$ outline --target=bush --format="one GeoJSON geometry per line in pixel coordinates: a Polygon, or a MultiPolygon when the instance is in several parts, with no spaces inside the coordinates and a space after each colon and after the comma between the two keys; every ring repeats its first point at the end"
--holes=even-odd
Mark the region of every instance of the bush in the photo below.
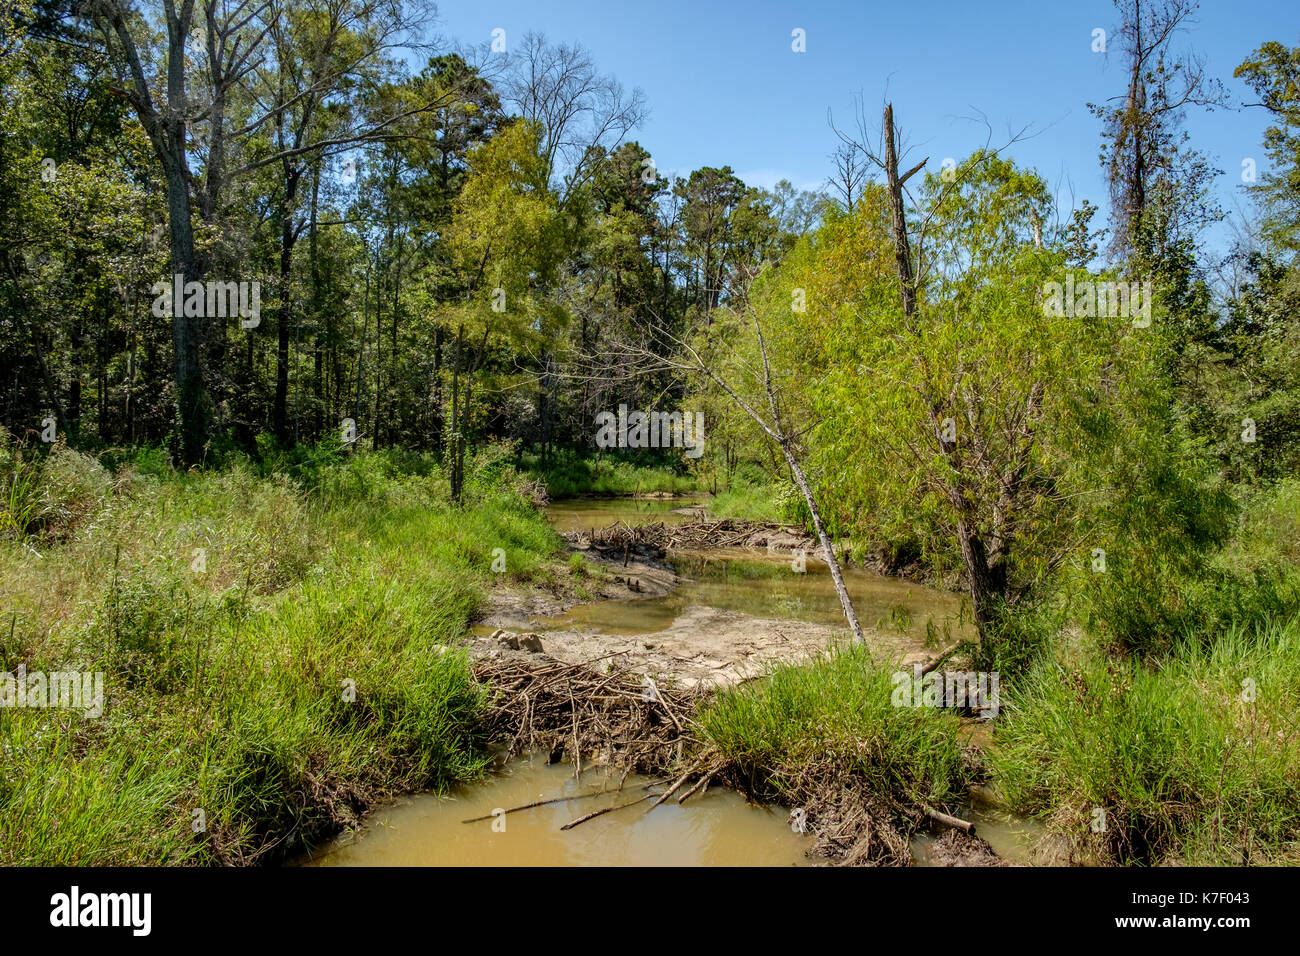
{"type": "Polygon", "coordinates": [[[112,489],[112,477],[95,459],[70,449],[60,440],[46,452],[15,443],[6,431],[0,428],[0,534],[23,538],[35,534],[50,542],[71,535],[78,525],[101,510],[112,489]]]}
{"type": "Polygon", "coordinates": [[[6,581],[6,619],[0,654],[4,668],[102,670],[107,706],[102,717],[0,709],[0,864],[251,863],[277,859],[356,820],[358,812],[395,791],[446,787],[480,774],[489,761],[479,725],[481,695],[464,654],[450,647],[481,607],[495,548],[504,549],[512,578],[546,575],[561,545],[544,518],[516,493],[521,482],[496,460],[486,462],[462,508],[450,505],[440,473],[421,456],[332,454],[286,475],[259,475],[257,465],[232,458],[225,469],[144,476],[125,463],[115,485],[93,460],[68,452],[42,479],[73,512],[99,512],[38,555],[18,542],[0,539],[0,576],[6,581]],[[204,810],[208,828],[197,836],[191,826],[195,809],[204,810]]]}

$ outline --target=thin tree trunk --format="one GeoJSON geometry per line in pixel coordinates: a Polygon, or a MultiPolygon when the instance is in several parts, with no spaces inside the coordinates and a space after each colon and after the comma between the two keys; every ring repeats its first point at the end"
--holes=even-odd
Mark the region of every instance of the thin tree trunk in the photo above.
{"type": "Polygon", "coordinates": [[[452,388],[451,441],[449,452],[449,459],[451,483],[451,494],[454,502],[459,503],[461,491],[460,478],[457,465],[459,460],[459,416],[458,412],[459,390],[459,377],[461,368],[464,328],[462,323],[459,328],[456,341],[452,388]]]}
{"type": "Polygon", "coordinates": [[[915,312],[915,287],[903,201],[903,186],[914,170],[901,177],[899,173],[896,137],[891,103],[886,105],[884,112],[883,127],[885,154],[885,169],[891,202],[892,223],[896,260],[896,267],[899,277],[904,315],[910,324],[915,312]]]}
{"type": "Polygon", "coordinates": [[[819,541],[826,556],[826,560],[838,598],[847,622],[857,639],[861,640],[863,636],[861,626],[858,620],[840,570],[839,564],[823,525],[818,507],[802,469],[786,441],[782,446],[782,452],[798,486],[808,505],[819,541]]]}

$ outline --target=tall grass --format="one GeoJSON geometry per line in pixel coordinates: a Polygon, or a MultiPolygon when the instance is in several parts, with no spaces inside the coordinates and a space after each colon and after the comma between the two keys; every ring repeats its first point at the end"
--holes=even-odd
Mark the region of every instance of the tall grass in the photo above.
{"type": "Polygon", "coordinates": [[[680,464],[660,464],[638,463],[624,459],[601,457],[586,458],[563,453],[556,456],[549,464],[543,465],[539,456],[524,454],[520,456],[520,469],[543,481],[550,496],[556,498],[583,496],[616,496],[640,494],[687,494],[701,492],[707,488],[702,479],[683,470],[680,464]]]}
{"type": "Polygon", "coordinates": [[[776,487],[772,485],[758,485],[737,483],[730,488],[720,491],[709,501],[708,510],[711,515],[726,518],[737,518],[746,520],[779,522],[785,518],[776,487]]]}
{"type": "Polygon", "coordinates": [[[873,791],[903,802],[939,805],[960,795],[965,774],[958,735],[959,721],[951,712],[928,708],[894,707],[891,702],[893,666],[876,662],[863,645],[848,645],[810,663],[779,666],[761,680],[723,692],[701,712],[699,722],[709,742],[741,768],[755,789],[788,797],[810,769],[827,764],[863,778],[873,791]]]}
{"type": "MultiPolygon", "coordinates": [[[[0,532],[0,572],[7,584],[0,634],[0,669],[103,671],[108,706],[98,720],[70,710],[0,709],[0,864],[252,863],[279,858],[355,819],[372,802],[395,791],[446,785],[478,775],[486,763],[477,725],[481,696],[464,653],[451,646],[481,604],[497,547],[505,555],[507,575],[519,581],[548,575],[560,543],[503,470],[475,470],[464,508],[447,504],[445,481],[436,469],[409,469],[381,456],[360,456],[281,476],[236,464],[220,472],[154,476],[128,468],[87,479],[95,493],[70,497],[58,520],[20,535],[0,532]]],[[[92,477],[98,464],[77,455],[71,471],[92,477]]],[[[50,497],[60,486],[45,484],[40,494],[50,497]]]]}
{"type": "Polygon", "coordinates": [[[1108,659],[1089,649],[1072,661],[1046,660],[1004,696],[1004,719],[998,723],[991,766],[1004,796],[1015,810],[1042,815],[1078,856],[1113,863],[1185,862],[1199,865],[1300,861],[1300,621],[1290,619],[1255,628],[1234,627],[1212,641],[1188,638],[1156,666],[1108,659]]]}

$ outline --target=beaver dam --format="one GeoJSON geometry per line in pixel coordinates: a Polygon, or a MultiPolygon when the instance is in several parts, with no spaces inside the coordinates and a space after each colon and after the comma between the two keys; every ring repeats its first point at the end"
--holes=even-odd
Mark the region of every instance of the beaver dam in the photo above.
{"type": "MultiPolygon", "coordinates": [[[[780,795],[710,746],[695,718],[714,692],[758,678],[773,665],[819,656],[846,636],[829,575],[805,538],[775,526],[702,520],[698,511],[657,502],[603,500],[591,503],[557,502],[547,510],[589,567],[599,599],[573,605],[546,596],[497,594],[471,645],[476,677],[491,689],[488,734],[501,751],[497,774],[449,796],[422,795],[372,814],[365,827],[321,849],[310,862],[320,865],[560,864],[857,865],[961,864],[998,865],[1021,856],[1025,826],[981,804],[943,807],[899,803],[842,771],[833,754],[807,768],[804,779],[786,780],[780,795]],[[792,570],[792,555],[808,550],[804,571],[792,570]]],[[[969,632],[959,596],[861,569],[847,569],[845,579],[868,632],[872,654],[905,665],[933,666],[943,651],[969,632]]]]}

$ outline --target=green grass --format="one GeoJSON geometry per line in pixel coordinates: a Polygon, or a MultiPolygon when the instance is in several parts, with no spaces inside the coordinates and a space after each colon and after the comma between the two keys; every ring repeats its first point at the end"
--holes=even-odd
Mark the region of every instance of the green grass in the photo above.
{"type": "Polygon", "coordinates": [[[0,623],[0,669],[103,671],[107,708],[98,720],[70,710],[0,709],[0,864],[251,863],[280,858],[346,824],[377,799],[402,790],[443,787],[479,775],[487,762],[478,724],[483,691],[473,680],[466,655],[447,645],[462,634],[494,579],[492,561],[504,557],[506,578],[522,581],[550,576],[561,547],[555,535],[501,469],[489,463],[474,470],[463,509],[446,503],[446,482],[434,468],[412,474],[384,456],[356,456],[293,477],[260,477],[247,467],[183,475],[108,474],[92,461],[65,450],[51,456],[63,471],[42,476],[47,493],[65,504],[30,534],[0,533],[0,573],[6,581],[6,619],[0,623]]]}
{"type": "Polygon", "coordinates": [[[664,464],[638,464],[628,460],[609,457],[584,458],[561,453],[544,468],[537,455],[523,454],[520,463],[521,470],[540,479],[546,487],[549,495],[554,498],[589,496],[622,496],[640,494],[664,494],[685,495],[706,490],[706,483],[695,475],[681,471],[679,466],[664,464]]]}
{"type": "Polygon", "coordinates": [[[891,702],[893,666],[875,662],[861,644],[834,649],[826,658],[804,664],[779,666],[763,679],[722,693],[702,711],[699,720],[708,741],[740,767],[757,791],[792,798],[807,774],[830,761],[836,768],[862,777],[874,791],[904,802],[938,806],[961,795],[965,778],[956,717],[951,712],[930,708],[894,707],[891,702]]]}
{"type": "Polygon", "coordinates": [[[1300,566],[1300,478],[1287,478],[1265,487],[1242,487],[1238,496],[1243,505],[1237,532],[1216,563],[1221,567],[1244,575],[1261,568],[1285,568],[1294,573],[1300,566]]]}
{"type": "Polygon", "coordinates": [[[778,522],[785,520],[776,488],[771,485],[737,484],[731,488],[721,491],[709,501],[708,510],[711,515],[723,518],[736,518],[755,521],[778,522]]]}
{"type": "Polygon", "coordinates": [[[1191,638],[1155,665],[1108,660],[1093,650],[1078,651],[1076,661],[1044,661],[1005,696],[990,765],[1003,795],[1015,810],[1040,815],[1072,848],[1077,858],[1092,858],[1105,863],[1156,863],[1221,864],[1297,862],[1300,857],[1300,624],[1294,618],[1257,629],[1233,628],[1211,642],[1191,638]],[[1097,809],[1105,810],[1104,830],[1094,831],[1097,809]]]}

